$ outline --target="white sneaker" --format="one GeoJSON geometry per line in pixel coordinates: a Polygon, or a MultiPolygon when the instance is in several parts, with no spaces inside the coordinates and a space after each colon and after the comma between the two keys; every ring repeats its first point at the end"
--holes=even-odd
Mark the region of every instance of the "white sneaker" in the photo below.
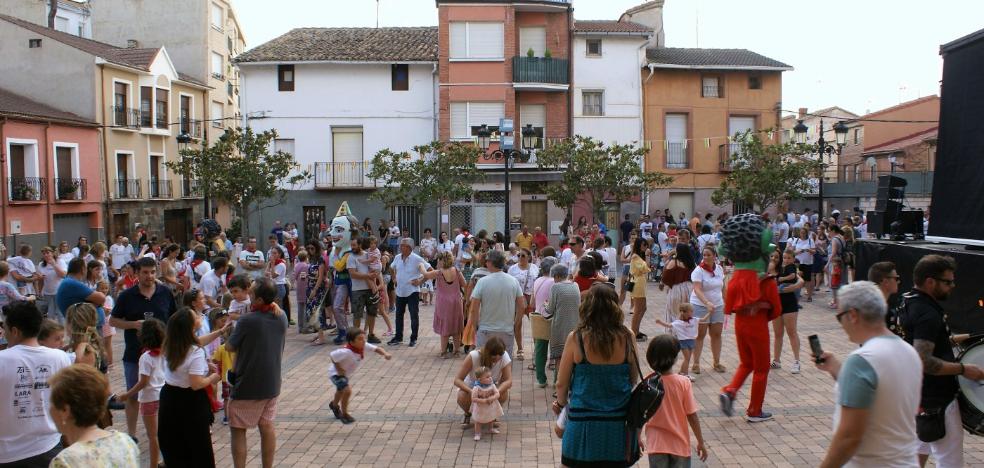
{"type": "Polygon", "coordinates": [[[801,366],[799,361],[795,361],[792,365],[791,372],[793,374],[799,374],[801,370],[801,366]]]}

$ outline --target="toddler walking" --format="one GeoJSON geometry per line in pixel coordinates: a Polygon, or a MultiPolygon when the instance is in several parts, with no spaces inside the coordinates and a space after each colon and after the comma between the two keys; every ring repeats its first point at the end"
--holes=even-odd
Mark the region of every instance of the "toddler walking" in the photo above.
{"type": "Polygon", "coordinates": [[[672,336],[665,334],[654,337],[649,343],[646,354],[647,362],[652,369],[660,374],[665,393],[660,407],[643,428],[643,435],[641,439],[651,467],[675,467],[690,466],[691,442],[688,425],[693,432],[697,443],[696,452],[701,461],[706,461],[707,454],[697,412],[697,403],[693,394],[691,380],[681,375],[674,374],[672,369],[681,350],[680,342],[672,336]]]}
{"type": "Polygon", "coordinates": [[[679,317],[670,324],[658,319],[656,320],[657,324],[672,329],[673,335],[679,342],[679,347],[683,353],[683,361],[679,374],[686,377],[691,381],[695,380],[693,376],[688,373],[690,362],[698,333],[698,326],[701,322],[706,323],[710,318],[712,314],[707,314],[702,321],[693,316],[693,306],[689,303],[682,303],[679,307],[679,317]]]}
{"type": "Polygon", "coordinates": [[[472,421],[474,425],[474,440],[478,442],[481,438],[483,424],[490,424],[492,434],[498,434],[500,431],[494,427],[494,421],[505,413],[504,412],[499,401],[500,394],[492,378],[492,374],[489,368],[482,366],[474,370],[475,380],[473,384],[471,398],[472,404],[470,409],[472,421]]]}

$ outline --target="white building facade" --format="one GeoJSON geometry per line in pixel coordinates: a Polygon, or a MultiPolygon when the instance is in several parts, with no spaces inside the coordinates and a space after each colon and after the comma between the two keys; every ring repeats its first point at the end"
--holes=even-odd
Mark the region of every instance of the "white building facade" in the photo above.
{"type": "MultiPolygon", "coordinates": [[[[277,130],[276,149],[292,153],[297,161],[312,177],[303,185],[291,187],[284,204],[266,210],[251,218],[251,232],[268,232],[275,221],[296,222],[305,239],[316,233],[319,223],[330,222],[342,200],[348,202],[356,217],[372,219],[375,227],[379,218],[394,218],[417,238],[421,230],[415,210],[387,209],[369,198],[377,183],[368,177],[374,155],[382,149],[403,152],[436,139],[437,28],[306,28],[293,31],[243,54],[237,60],[242,78],[241,95],[244,123],[257,132],[277,130]],[[368,53],[352,54],[358,50],[372,50],[368,53]]],[[[435,224],[436,213],[422,217],[426,226],[435,224]]]]}

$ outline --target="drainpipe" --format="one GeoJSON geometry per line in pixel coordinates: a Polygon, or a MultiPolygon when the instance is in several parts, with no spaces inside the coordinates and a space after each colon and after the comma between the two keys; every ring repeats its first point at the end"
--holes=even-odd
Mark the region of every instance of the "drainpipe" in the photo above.
{"type": "MultiPolygon", "coordinates": [[[[102,135],[101,156],[103,160],[104,169],[101,177],[105,177],[104,190],[104,227],[108,239],[111,231],[112,217],[111,210],[112,206],[111,189],[111,179],[109,171],[109,161],[110,157],[108,153],[109,146],[108,143],[107,112],[105,98],[105,75],[104,68],[100,66],[100,79],[99,98],[97,101],[101,107],[102,117],[101,121],[102,125],[99,130],[102,135]]],[[[113,233],[114,237],[120,234],[126,235],[128,233],[113,233]]]]}
{"type": "MultiPolygon", "coordinates": [[[[646,108],[645,103],[645,87],[651,80],[654,76],[655,70],[655,65],[650,63],[646,65],[649,70],[649,74],[640,87],[640,113],[639,117],[641,126],[640,131],[640,143],[645,145],[645,119],[644,117],[646,108]]],[[[649,190],[643,192],[641,207],[641,214],[647,214],[649,206],[649,190]]],[[[641,168],[645,173],[646,169],[646,157],[641,162],[641,168]]],[[[643,52],[649,41],[640,46],[639,50],[643,52]]]]}
{"type": "MultiPolygon", "coordinates": [[[[45,201],[47,233],[48,245],[53,245],[53,240],[52,212],[51,208],[52,190],[49,188],[45,201]]],[[[44,168],[45,180],[47,180],[51,174],[50,165],[50,156],[52,156],[49,149],[49,133],[51,126],[50,120],[46,125],[44,133],[44,155],[44,168]]],[[[57,184],[53,184],[55,185],[54,189],[57,190],[57,184]]]]}
{"type": "MultiPolygon", "coordinates": [[[[0,237],[6,247],[6,233],[8,224],[6,210],[8,202],[7,197],[7,190],[0,190],[0,221],[3,225],[0,225],[0,237]]],[[[7,117],[3,117],[2,121],[0,121],[0,180],[6,180],[6,144],[4,143],[3,133],[5,126],[8,120],[7,117]]],[[[7,253],[16,251],[16,246],[7,249],[7,253]]]]}
{"type": "MultiPolygon", "coordinates": [[[[439,88],[438,84],[439,80],[438,69],[438,64],[436,61],[433,66],[432,75],[432,115],[433,119],[432,132],[432,140],[437,141],[439,137],[439,126],[438,122],[439,102],[439,88]]],[[[437,228],[438,238],[441,231],[443,229],[443,225],[441,221],[441,217],[443,209],[443,205],[440,203],[437,204],[435,224],[437,228]]],[[[421,217],[423,214],[421,211],[421,217]]]]}

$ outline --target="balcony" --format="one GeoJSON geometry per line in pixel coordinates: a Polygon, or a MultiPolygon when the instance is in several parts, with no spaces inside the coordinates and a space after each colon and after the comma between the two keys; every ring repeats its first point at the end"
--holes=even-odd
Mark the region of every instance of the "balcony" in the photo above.
{"type": "Polygon", "coordinates": [[[685,169],[689,168],[689,164],[688,149],[685,143],[666,143],[666,169],[685,169]]]}
{"type": "Polygon", "coordinates": [[[81,201],[86,199],[87,195],[87,183],[86,179],[78,178],[55,178],[57,201],[81,201]]]}
{"type": "Polygon", "coordinates": [[[724,90],[723,86],[717,85],[702,85],[702,97],[709,98],[720,98],[724,97],[724,90]]]}
{"type": "Polygon", "coordinates": [[[719,170],[722,172],[731,172],[733,169],[732,156],[740,152],[741,145],[737,143],[731,143],[729,144],[725,144],[719,145],[719,170]]]}
{"type": "Polygon", "coordinates": [[[564,91],[569,88],[569,62],[565,59],[536,57],[517,56],[512,59],[513,80],[515,89],[555,90],[564,91]]]}
{"type": "Polygon", "coordinates": [[[130,200],[142,198],[141,184],[139,179],[114,179],[115,199],[124,200],[130,200]]]}
{"type": "Polygon", "coordinates": [[[203,131],[203,125],[201,121],[193,120],[182,119],[179,126],[179,134],[188,134],[191,138],[196,139],[201,139],[203,131]]]}
{"type": "Polygon", "coordinates": [[[868,170],[859,172],[857,181],[852,173],[848,174],[851,180],[846,180],[845,176],[841,175],[837,183],[825,182],[824,187],[824,197],[862,197],[877,196],[878,176],[891,175],[905,179],[907,183],[905,193],[907,197],[916,196],[929,196],[932,192],[934,171],[904,172],[874,171],[868,170]]]}
{"type": "Polygon", "coordinates": [[[17,202],[43,201],[47,199],[47,179],[36,177],[9,177],[8,180],[10,192],[10,200],[17,202]]]}
{"type": "Polygon", "coordinates": [[[319,162],[315,164],[315,189],[349,188],[372,188],[376,187],[376,181],[367,178],[367,174],[371,171],[371,164],[367,162],[319,162]]]}
{"type": "Polygon", "coordinates": [[[183,179],[181,184],[182,188],[182,198],[201,198],[202,196],[201,189],[199,185],[197,180],[193,179],[183,179]]]}
{"type": "Polygon", "coordinates": [[[171,181],[162,179],[152,178],[148,180],[149,198],[156,199],[169,199],[173,197],[171,181]]]}
{"type": "Polygon", "coordinates": [[[140,121],[141,117],[140,112],[138,109],[114,106],[109,106],[109,112],[112,125],[117,128],[131,129],[136,130],[140,128],[140,121]]]}

